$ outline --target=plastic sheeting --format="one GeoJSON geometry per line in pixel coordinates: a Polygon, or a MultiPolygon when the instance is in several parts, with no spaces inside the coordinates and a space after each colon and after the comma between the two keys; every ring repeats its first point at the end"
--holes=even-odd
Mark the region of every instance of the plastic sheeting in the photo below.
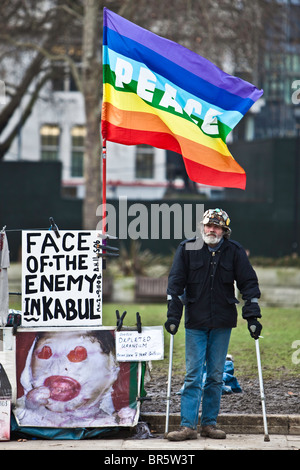
{"type": "MultiPolygon", "coordinates": [[[[242,391],[238,381],[234,375],[234,366],[233,361],[229,360],[226,360],[224,368],[223,377],[222,394],[241,393],[242,391]]],[[[203,387],[205,382],[206,376],[206,372],[204,372],[203,379],[203,387]]]]}
{"type": "Polygon", "coordinates": [[[53,428],[31,427],[19,426],[13,414],[11,416],[11,439],[16,440],[24,438],[27,439],[34,439],[57,440],[75,440],[97,438],[106,437],[109,435],[114,435],[119,431],[119,427],[107,428],[53,428]]]}

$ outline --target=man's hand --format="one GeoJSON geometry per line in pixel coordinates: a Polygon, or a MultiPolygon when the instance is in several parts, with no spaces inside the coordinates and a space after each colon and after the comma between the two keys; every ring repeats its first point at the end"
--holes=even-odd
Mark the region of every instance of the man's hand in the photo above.
{"type": "Polygon", "coordinates": [[[171,319],[168,319],[165,324],[165,328],[170,334],[175,335],[178,329],[178,324],[171,319]]]}
{"type": "Polygon", "coordinates": [[[248,324],[248,329],[250,333],[251,337],[255,338],[253,339],[258,339],[260,335],[262,328],[262,326],[259,321],[255,318],[249,318],[248,320],[247,318],[248,324]]]}

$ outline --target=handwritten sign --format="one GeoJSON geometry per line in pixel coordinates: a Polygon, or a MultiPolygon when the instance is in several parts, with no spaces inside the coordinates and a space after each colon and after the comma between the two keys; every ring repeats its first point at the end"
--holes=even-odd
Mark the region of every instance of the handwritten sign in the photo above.
{"type": "Polygon", "coordinates": [[[32,326],[71,326],[102,325],[102,260],[97,255],[102,252],[99,246],[101,239],[99,231],[59,231],[60,238],[56,236],[54,231],[22,231],[22,309],[23,315],[22,324],[32,326]]]}
{"type": "Polygon", "coordinates": [[[143,327],[141,333],[134,331],[122,331],[116,332],[116,357],[119,362],[136,361],[162,360],[164,357],[164,347],[163,326],[157,326],[155,327],[143,327]]]}

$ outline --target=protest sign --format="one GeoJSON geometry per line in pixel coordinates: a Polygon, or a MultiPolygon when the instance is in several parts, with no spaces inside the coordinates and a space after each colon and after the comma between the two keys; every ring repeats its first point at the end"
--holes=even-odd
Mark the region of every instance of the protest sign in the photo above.
{"type": "Polygon", "coordinates": [[[59,231],[59,237],[52,231],[41,230],[43,231],[22,231],[22,310],[23,314],[22,325],[39,326],[69,326],[102,325],[102,261],[99,255],[101,251],[101,233],[97,231],[59,231]]]}
{"type": "Polygon", "coordinates": [[[22,328],[18,330],[16,337],[16,365],[17,397],[14,412],[17,422],[21,426],[28,426],[49,428],[66,428],[132,426],[136,425],[139,417],[139,409],[136,398],[138,391],[138,363],[120,363],[116,362],[114,329],[105,327],[75,328],[67,327],[42,328],[22,328]]]}
{"type": "Polygon", "coordinates": [[[116,332],[116,356],[118,361],[145,361],[162,360],[164,356],[164,347],[163,326],[157,326],[155,327],[143,327],[141,333],[133,330],[125,330],[116,332]]]}

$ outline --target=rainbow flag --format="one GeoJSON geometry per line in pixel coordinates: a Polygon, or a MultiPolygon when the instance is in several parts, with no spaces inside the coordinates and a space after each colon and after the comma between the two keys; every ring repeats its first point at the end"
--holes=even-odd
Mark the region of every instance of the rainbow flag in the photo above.
{"type": "Polygon", "coordinates": [[[104,7],[103,42],[103,80],[102,137],[107,140],[127,145],[147,144],[155,147],[173,151],[182,155],[188,175],[192,181],[208,185],[246,189],[246,174],[230,153],[226,144],[226,137],[242,118],[263,92],[251,84],[224,72],[204,58],[178,44],[157,35],[134,24],[104,7]]]}

